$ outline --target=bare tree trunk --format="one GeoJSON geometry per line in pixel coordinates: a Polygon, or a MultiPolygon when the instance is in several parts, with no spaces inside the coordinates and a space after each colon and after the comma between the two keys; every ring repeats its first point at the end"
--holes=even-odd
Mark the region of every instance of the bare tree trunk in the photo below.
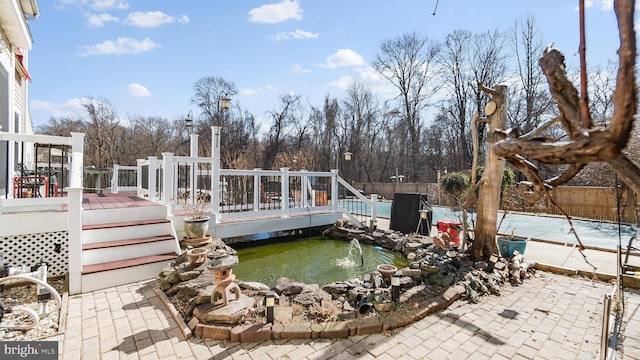
{"type": "Polygon", "coordinates": [[[494,113],[488,114],[489,132],[487,136],[488,142],[488,155],[485,170],[479,183],[479,194],[477,220],[472,254],[474,259],[488,259],[493,253],[497,253],[496,236],[497,231],[496,226],[499,207],[501,186],[505,160],[499,157],[494,153],[493,148],[496,141],[496,130],[504,129],[506,123],[507,115],[506,111],[508,90],[506,86],[500,85],[493,89],[487,89],[479,83],[480,89],[493,95],[492,101],[497,105],[494,113]]]}

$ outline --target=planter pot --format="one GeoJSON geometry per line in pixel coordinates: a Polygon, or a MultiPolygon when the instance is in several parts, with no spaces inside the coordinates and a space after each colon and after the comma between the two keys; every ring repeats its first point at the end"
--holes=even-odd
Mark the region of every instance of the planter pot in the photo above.
{"type": "Polygon", "coordinates": [[[527,239],[523,238],[514,237],[508,236],[497,236],[497,243],[499,251],[502,257],[510,259],[514,256],[514,252],[517,250],[520,254],[524,254],[526,247],[527,239]]]}
{"type": "Polygon", "coordinates": [[[191,239],[203,238],[207,234],[209,227],[209,223],[210,217],[204,217],[202,218],[194,219],[184,218],[184,229],[187,237],[191,239]]]}
{"type": "Polygon", "coordinates": [[[377,266],[377,271],[388,281],[390,281],[392,275],[396,273],[398,269],[394,265],[388,264],[381,264],[377,266]]]}
{"type": "Polygon", "coordinates": [[[204,262],[207,258],[208,250],[205,248],[194,248],[187,251],[187,256],[189,263],[194,264],[196,264],[204,262]]]}

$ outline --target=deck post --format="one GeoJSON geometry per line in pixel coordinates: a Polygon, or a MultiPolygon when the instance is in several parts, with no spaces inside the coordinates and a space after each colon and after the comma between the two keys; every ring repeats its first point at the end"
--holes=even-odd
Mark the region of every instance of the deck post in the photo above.
{"type": "MultiPolygon", "coordinates": [[[[174,180],[174,168],[173,164],[174,160],[173,153],[169,152],[162,152],[162,164],[161,168],[163,169],[162,174],[161,186],[162,192],[162,204],[167,205],[168,215],[172,215],[175,209],[175,204],[177,200],[173,198],[174,194],[175,187],[174,180]]],[[[156,170],[154,169],[153,175],[155,179],[156,170]]],[[[152,173],[148,175],[151,177],[152,173]]],[[[153,190],[155,193],[155,188],[153,190]]],[[[157,165],[153,168],[157,167],[157,165]]]]}
{"type": "Polygon", "coordinates": [[[332,176],[331,197],[333,211],[338,213],[338,185],[339,187],[338,175],[339,171],[337,169],[333,169],[331,170],[332,176]]]}
{"type": "Polygon", "coordinates": [[[118,193],[119,191],[119,185],[118,187],[119,181],[119,167],[118,163],[113,165],[113,170],[111,184],[111,192],[114,193],[118,193]]]}
{"type": "Polygon", "coordinates": [[[143,185],[143,169],[143,164],[145,160],[143,159],[137,159],[136,162],[137,171],[136,172],[136,192],[138,197],[144,197],[144,192],[142,187],[143,185]]]}
{"type": "Polygon", "coordinates": [[[212,177],[212,212],[214,223],[220,223],[219,207],[220,203],[220,132],[221,127],[217,126],[211,126],[212,134],[212,148],[211,146],[213,159],[212,170],[213,168],[212,177]]]}
{"type": "Polygon", "coordinates": [[[198,134],[190,134],[190,156],[193,157],[198,157],[198,134]]]}
{"type": "Polygon", "coordinates": [[[148,158],[149,162],[148,171],[149,200],[157,203],[157,191],[156,193],[157,185],[157,180],[156,176],[158,165],[158,157],[154,156],[149,156],[148,158]]]}
{"type": "Polygon", "coordinates": [[[253,171],[255,171],[254,178],[254,182],[253,203],[253,210],[259,212],[262,198],[262,195],[260,179],[260,173],[259,173],[262,169],[258,168],[254,168],[253,171]]]}
{"type": "Polygon", "coordinates": [[[198,166],[195,160],[198,156],[198,134],[190,134],[190,155],[191,161],[189,164],[190,173],[189,192],[192,198],[194,204],[198,202],[198,196],[197,192],[199,191],[198,184],[198,166]]]}
{"type": "Polygon", "coordinates": [[[69,293],[73,295],[82,292],[82,203],[83,190],[82,186],[83,166],[83,142],[85,134],[72,132],[72,154],[70,168],[69,187],[67,188],[68,204],[69,251],[69,293]]]}
{"type": "Polygon", "coordinates": [[[308,179],[307,170],[302,170],[300,171],[301,175],[301,197],[302,202],[301,206],[304,208],[308,208],[309,207],[308,196],[308,186],[309,182],[308,179]]]}
{"type": "Polygon", "coordinates": [[[373,228],[373,224],[377,223],[377,209],[378,195],[376,194],[371,194],[371,200],[372,204],[371,209],[371,225],[373,228]]]}
{"type": "Polygon", "coordinates": [[[281,191],[281,205],[284,219],[289,217],[289,168],[280,168],[282,172],[281,191]]]}

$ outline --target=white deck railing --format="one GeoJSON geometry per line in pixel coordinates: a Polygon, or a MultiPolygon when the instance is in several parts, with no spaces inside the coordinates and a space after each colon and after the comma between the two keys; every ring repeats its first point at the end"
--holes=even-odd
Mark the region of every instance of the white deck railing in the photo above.
{"type": "MultiPolygon", "coordinates": [[[[0,132],[0,143],[8,142],[10,149],[14,146],[10,143],[21,143],[22,148],[39,144],[62,145],[71,146],[71,156],[69,160],[69,186],[64,189],[65,196],[42,198],[8,198],[0,199],[0,213],[12,208],[31,208],[35,210],[47,210],[47,206],[54,206],[67,205],[69,246],[69,288],[75,291],[80,289],[82,266],[82,214],[83,178],[83,145],[85,133],[71,133],[71,137],[66,137],[43,135],[31,135],[0,132]]],[[[12,154],[8,153],[6,160],[8,165],[14,165],[9,161],[12,154]]],[[[3,229],[8,225],[1,224],[3,229]]]]}
{"type": "MultiPolygon", "coordinates": [[[[218,128],[212,127],[214,142],[212,146],[214,153],[213,157],[176,156],[172,153],[163,153],[161,159],[154,157],[137,161],[137,194],[152,201],[166,205],[169,215],[183,216],[185,204],[194,204],[200,202],[205,212],[211,215],[214,223],[219,223],[227,219],[262,216],[271,216],[288,217],[301,212],[321,211],[343,212],[351,221],[367,226],[374,224],[377,217],[376,209],[377,195],[372,195],[369,199],[339,177],[336,170],[329,172],[316,172],[283,168],[279,170],[264,170],[260,169],[246,170],[220,169],[219,148],[215,141],[218,128]],[[347,206],[341,206],[339,199],[348,197],[352,200],[356,199],[367,205],[370,210],[368,214],[353,215],[347,206]]],[[[114,166],[112,184],[120,184],[121,171],[132,171],[129,167],[114,166]]],[[[193,156],[197,147],[197,135],[191,135],[191,150],[193,156]]],[[[118,192],[119,187],[113,186],[112,191],[118,192]]]]}

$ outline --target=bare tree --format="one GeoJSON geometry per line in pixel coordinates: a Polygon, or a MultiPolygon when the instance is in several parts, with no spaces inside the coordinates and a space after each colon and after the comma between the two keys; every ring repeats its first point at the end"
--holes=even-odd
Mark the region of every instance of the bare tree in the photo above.
{"type": "Polygon", "coordinates": [[[399,100],[404,121],[409,135],[410,145],[407,150],[408,154],[408,170],[407,175],[413,179],[419,166],[418,161],[422,120],[421,115],[422,110],[428,105],[427,101],[434,93],[437,87],[434,80],[435,74],[433,67],[440,47],[438,43],[429,41],[426,37],[422,37],[415,32],[402,35],[400,38],[387,40],[382,43],[380,51],[372,63],[372,67],[399,90],[399,100]]]}
{"type": "Polygon", "coordinates": [[[69,137],[71,132],[85,132],[88,124],[81,119],[59,118],[55,118],[51,117],[48,123],[37,127],[36,132],[42,134],[69,137]]]}
{"type": "Polygon", "coordinates": [[[521,134],[527,133],[535,129],[546,119],[551,119],[556,116],[553,110],[553,102],[549,93],[545,90],[544,75],[536,60],[544,50],[543,39],[536,26],[534,17],[530,14],[526,19],[517,21],[511,33],[510,42],[515,56],[518,82],[510,86],[508,121],[508,127],[517,128],[521,134]]]}
{"type": "MultiPolygon", "coordinates": [[[[636,60],[636,38],[634,28],[634,18],[635,4],[634,0],[615,0],[614,7],[618,21],[620,47],[618,51],[619,63],[615,90],[613,96],[613,111],[607,129],[593,125],[587,97],[587,80],[583,31],[581,31],[581,92],[579,97],[578,91],[568,79],[563,55],[556,49],[547,49],[539,62],[549,84],[549,88],[560,113],[559,120],[567,134],[567,140],[555,141],[539,137],[536,133],[519,137],[510,137],[496,143],[494,148],[497,155],[504,158],[525,174],[531,182],[533,191],[530,195],[534,199],[545,194],[549,188],[563,184],[571,179],[587,164],[593,162],[606,162],[615,172],[621,180],[636,192],[640,192],[640,167],[623,151],[629,142],[637,109],[637,94],[634,68],[636,60]],[[544,180],[540,176],[532,160],[557,165],[569,165],[560,176],[544,180]]],[[[581,29],[584,29],[584,1],[580,0],[581,29]]]]}
{"type": "Polygon", "coordinates": [[[286,94],[280,96],[280,109],[269,112],[272,122],[270,130],[266,135],[267,136],[263,161],[263,168],[268,169],[272,168],[275,164],[276,158],[279,153],[286,148],[286,144],[289,139],[292,124],[296,122],[302,121],[302,115],[300,101],[300,95],[286,94]]]}
{"type": "Polygon", "coordinates": [[[228,81],[221,77],[210,77],[199,78],[193,86],[194,95],[191,101],[193,104],[197,105],[201,113],[199,117],[204,121],[204,132],[209,131],[208,127],[213,125],[220,126],[224,126],[225,117],[222,107],[222,99],[235,96],[238,92],[234,83],[228,81]]]}
{"type": "Polygon", "coordinates": [[[95,166],[101,168],[109,167],[119,162],[117,145],[121,143],[117,140],[121,136],[121,132],[117,130],[119,126],[119,119],[116,113],[112,108],[108,100],[104,99],[97,99],[89,98],[83,105],[89,117],[89,123],[85,140],[85,164],[95,166]]]}

